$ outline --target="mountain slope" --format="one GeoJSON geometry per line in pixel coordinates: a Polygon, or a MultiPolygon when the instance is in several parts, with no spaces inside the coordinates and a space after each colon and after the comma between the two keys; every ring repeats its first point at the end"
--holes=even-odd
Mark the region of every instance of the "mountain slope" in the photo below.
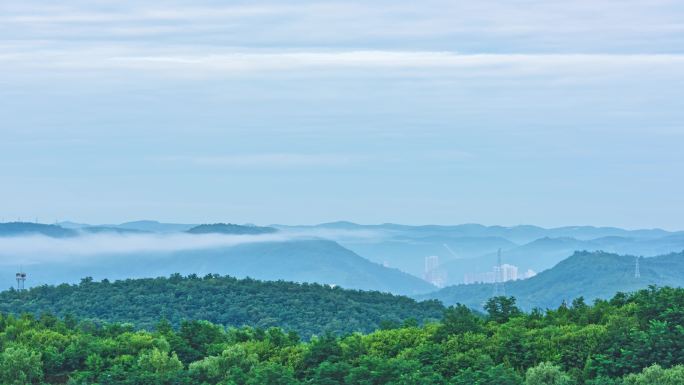
{"type": "MultiPolygon", "coordinates": [[[[354,289],[375,290],[403,294],[428,293],[435,287],[420,279],[395,269],[390,269],[369,261],[332,241],[312,239],[285,241],[262,241],[235,245],[185,250],[104,254],[73,259],[66,263],[53,263],[45,262],[24,267],[29,276],[27,284],[57,284],[63,282],[76,282],[82,277],[91,276],[97,279],[117,279],[167,276],[174,273],[203,275],[208,274],[226,274],[238,277],[249,277],[267,280],[285,280],[297,282],[314,282],[354,289]]],[[[12,282],[14,271],[2,271],[6,283],[12,282]]],[[[223,235],[187,235],[193,242],[195,237],[230,237],[223,235]]],[[[111,242],[126,238],[111,237],[111,242]]]]}
{"type": "Polygon", "coordinates": [[[438,255],[442,270],[447,273],[447,282],[451,284],[461,283],[465,273],[483,273],[491,270],[496,261],[496,251],[501,248],[504,253],[504,262],[516,265],[523,271],[530,269],[540,271],[550,268],[577,250],[603,250],[619,253],[652,256],[684,250],[684,240],[681,233],[675,233],[657,229],[631,230],[609,227],[577,226],[550,228],[526,225],[512,226],[486,226],[478,224],[413,226],[394,224],[362,225],[349,222],[334,222],[311,226],[290,226],[274,225],[284,230],[324,231],[345,247],[368,259],[394,267],[419,277],[423,277],[425,256],[438,255]]]}
{"type": "Polygon", "coordinates": [[[38,314],[46,312],[63,316],[68,314],[86,319],[110,322],[130,322],[141,328],[152,329],[162,316],[177,326],[183,321],[196,320],[208,320],[221,325],[239,327],[245,325],[264,328],[276,326],[296,331],[306,338],[314,334],[320,335],[328,331],[343,334],[354,332],[369,332],[378,328],[382,321],[401,322],[410,318],[421,321],[439,319],[444,307],[436,301],[418,302],[406,297],[380,293],[347,290],[314,284],[298,284],[286,282],[262,282],[249,279],[243,280],[212,275],[203,278],[174,275],[170,278],[142,279],[111,282],[94,282],[86,278],[78,285],[66,285],[37,287],[25,292],[7,291],[0,293],[0,312],[20,314],[26,312],[38,314]]]}
{"type": "Polygon", "coordinates": [[[0,223],[0,236],[3,237],[21,236],[42,235],[55,238],[73,237],[79,234],[76,231],[71,229],[66,229],[56,225],[51,225],[35,223],[21,222],[12,222],[8,223],[0,223]]]}
{"type": "MultiPolygon", "coordinates": [[[[587,240],[581,240],[569,237],[552,238],[548,237],[541,238],[521,246],[504,250],[502,262],[518,266],[521,272],[531,268],[538,272],[551,268],[576,251],[603,251],[620,254],[627,254],[651,257],[684,250],[684,236],[676,234],[663,237],[643,239],[617,236],[610,236],[587,240]]],[[[476,258],[460,259],[449,261],[442,266],[449,274],[449,282],[453,284],[461,283],[464,273],[492,271],[497,259],[497,253],[493,251],[476,258]]]]}
{"type": "MultiPolygon", "coordinates": [[[[589,301],[598,298],[609,298],[619,291],[632,291],[652,285],[684,286],[684,253],[675,253],[656,257],[640,258],[640,278],[635,278],[635,257],[601,252],[577,252],[552,268],[529,279],[505,283],[506,295],[515,296],[522,308],[529,309],[536,307],[549,308],[557,306],[561,303],[582,296],[589,301]]],[[[475,284],[451,286],[431,294],[417,297],[423,299],[437,299],[448,305],[460,303],[479,309],[482,305],[493,293],[493,284],[475,284]]]]}
{"type": "MultiPolygon", "coordinates": [[[[414,237],[398,236],[386,239],[356,240],[339,241],[345,247],[367,258],[379,263],[385,263],[417,276],[422,276],[424,269],[424,257],[434,255],[439,256],[442,264],[467,259],[487,253],[498,248],[508,249],[516,247],[517,245],[503,238],[497,237],[460,237],[438,236],[414,237]]],[[[459,283],[464,274],[457,274],[447,278],[459,283]]]]}

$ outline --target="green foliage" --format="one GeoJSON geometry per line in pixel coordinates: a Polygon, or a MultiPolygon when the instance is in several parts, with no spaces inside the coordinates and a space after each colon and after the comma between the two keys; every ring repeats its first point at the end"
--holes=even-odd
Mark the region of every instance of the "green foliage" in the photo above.
{"type": "Polygon", "coordinates": [[[499,323],[505,323],[511,318],[519,315],[522,313],[520,309],[515,306],[517,300],[513,297],[498,296],[489,299],[486,303],[484,307],[489,315],[490,320],[499,323]]]}
{"type": "Polygon", "coordinates": [[[486,385],[522,385],[522,378],[514,370],[503,365],[489,366],[483,370],[478,370],[467,368],[454,377],[451,382],[452,385],[469,385],[473,384],[486,385]]]}
{"type": "Polygon", "coordinates": [[[0,312],[20,314],[49,312],[61,316],[75,316],[83,320],[91,320],[96,323],[131,322],[140,328],[149,329],[156,327],[161,316],[177,328],[185,321],[206,320],[218,325],[239,327],[246,325],[262,328],[277,327],[297,332],[305,338],[330,332],[340,335],[355,332],[370,332],[380,327],[382,322],[400,327],[405,320],[422,322],[440,319],[444,307],[436,301],[417,302],[410,298],[383,293],[341,289],[317,284],[299,284],[281,281],[267,282],[214,275],[208,275],[202,278],[192,275],[185,277],[175,274],[168,278],[139,279],[111,282],[107,281],[95,282],[90,276],[82,279],[80,285],[39,286],[25,292],[7,291],[0,293],[0,312]]]}
{"type": "Polygon", "coordinates": [[[445,310],[441,324],[436,336],[438,340],[445,340],[449,335],[462,334],[468,332],[480,332],[483,327],[483,320],[475,314],[468,308],[464,305],[458,304],[445,310]]]}
{"type": "Polygon", "coordinates": [[[679,365],[669,369],[664,369],[658,365],[654,365],[645,369],[644,369],[642,373],[629,375],[624,379],[624,385],[679,385],[684,384],[684,366],[679,365]]]}
{"type": "Polygon", "coordinates": [[[7,347],[0,355],[0,383],[7,385],[16,385],[35,384],[39,383],[43,375],[41,357],[40,353],[33,352],[24,347],[7,347]]]}
{"type": "Polygon", "coordinates": [[[611,300],[588,305],[579,300],[553,310],[522,313],[516,310],[514,298],[498,297],[489,303],[488,315],[477,314],[462,305],[446,309],[441,322],[420,326],[411,321],[365,335],[358,333],[341,336],[329,333],[302,342],[296,334],[277,328],[227,328],[205,321],[187,321],[176,327],[162,318],[154,331],[136,330],[131,324],[109,324],[49,315],[0,315],[0,384],[141,385],[443,385],[684,385],[684,363],[681,322],[684,316],[684,289],[651,288],[632,294],[619,294],[611,300]]]}
{"type": "Polygon", "coordinates": [[[527,370],[525,378],[525,385],[572,385],[576,382],[558,366],[548,363],[540,363],[540,364],[527,370]]]}

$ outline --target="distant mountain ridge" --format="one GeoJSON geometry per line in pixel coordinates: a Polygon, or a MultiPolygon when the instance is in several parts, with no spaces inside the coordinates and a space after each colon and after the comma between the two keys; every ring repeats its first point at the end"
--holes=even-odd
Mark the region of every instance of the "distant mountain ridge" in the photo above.
{"type": "Polygon", "coordinates": [[[342,221],[310,226],[295,226],[273,225],[279,228],[291,230],[314,230],[319,229],[343,231],[349,234],[355,231],[373,233],[372,237],[348,237],[338,240],[341,244],[360,255],[373,261],[395,267],[419,277],[425,274],[425,257],[438,256],[441,270],[445,273],[447,285],[462,283],[466,273],[485,273],[492,270],[497,260],[497,250],[502,249],[504,262],[517,266],[521,273],[531,269],[537,272],[550,268],[575,251],[582,250],[596,251],[603,250],[611,252],[652,256],[684,250],[684,232],[671,232],[660,229],[627,230],[614,227],[570,226],[554,228],[545,228],[531,225],[507,226],[488,226],[477,224],[445,225],[423,225],[417,226],[394,224],[363,225],[342,221]]]}
{"type": "Polygon", "coordinates": [[[70,229],[66,229],[57,225],[53,225],[25,222],[10,222],[8,223],[0,223],[0,237],[24,236],[29,235],[40,235],[57,238],[72,237],[79,235],[77,231],[70,229]]]}
{"type": "MultiPolygon", "coordinates": [[[[575,253],[552,268],[541,273],[530,279],[506,282],[504,286],[506,295],[516,297],[519,305],[528,310],[535,307],[544,308],[558,307],[564,301],[568,301],[581,296],[590,301],[599,298],[609,298],[618,292],[631,292],[651,285],[679,287],[684,285],[684,252],[670,254],[653,257],[639,258],[640,277],[635,279],[636,257],[603,252],[591,252],[584,251],[575,253]]],[[[438,299],[446,305],[461,303],[480,310],[482,304],[493,295],[493,284],[473,284],[451,286],[430,294],[415,297],[421,299],[438,299]]]]}
{"type": "Polygon", "coordinates": [[[263,227],[251,225],[243,225],[220,223],[214,224],[205,224],[194,227],[186,231],[187,233],[194,234],[222,234],[245,235],[249,234],[253,235],[260,234],[268,234],[277,232],[278,230],[272,227],[263,227]]]}
{"type": "MultiPolygon", "coordinates": [[[[144,220],[112,225],[90,225],[72,222],[62,222],[67,229],[49,225],[29,224],[20,231],[6,229],[4,236],[43,235],[55,238],[94,234],[116,235],[169,234],[182,233],[201,234],[256,235],[278,231],[285,237],[306,237],[333,240],[362,257],[387,267],[395,268],[419,278],[425,277],[425,257],[438,256],[440,273],[447,285],[463,283],[465,274],[483,275],[492,270],[497,258],[497,250],[501,248],[504,262],[518,267],[520,274],[530,269],[539,272],[550,268],[575,251],[582,250],[653,256],[684,250],[684,232],[671,232],[659,229],[628,230],[612,227],[570,226],[546,229],[542,227],[529,225],[510,226],[488,226],[477,224],[443,225],[406,225],[389,223],[373,225],[363,225],[345,221],[299,226],[282,225],[258,226],[222,223],[198,225],[190,224],[163,223],[151,220],[144,220]]],[[[4,235],[0,226],[0,236],[4,235]]]]}
{"type": "MultiPolygon", "coordinates": [[[[664,237],[643,239],[615,236],[609,236],[585,241],[567,237],[554,238],[544,237],[523,245],[509,249],[504,249],[503,262],[520,267],[522,271],[529,269],[539,272],[552,267],[576,251],[602,251],[620,254],[630,254],[651,257],[684,250],[684,236],[676,233],[664,237]]],[[[477,272],[492,271],[497,259],[497,253],[493,251],[477,258],[451,260],[442,266],[452,277],[451,283],[461,283],[457,280],[468,272],[477,272]]]]}
{"type": "MultiPolygon", "coordinates": [[[[421,279],[396,269],[388,268],[363,258],[333,241],[318,239],[298,239],[286,241],[257,241],[237,244],[232,246],[216,246],[181,250],[114,253],[97,255],[76,259],[67,263],[48,261],[24,266],[29,278],[26,285],[45,284],[57,284],[63,282],[75,282],[83,276],[91,276],[97,279],[118,279],[166,276],[174,273],[203,275],[210,274],[225,274],[241,278],[248,277],[265,280],[281,280],[327,284],[351,289],[374,290],[399,294],[415,294],[431,292],[436,288],[421,279]]],[[[0,281],[11,284],[15,271],[0,270],[0,281]]]]}
{"type": "Polygon", "coordinates": [[[275,227],[304,228],[327,228],[352,230],[356,229],[383,230],[401,233],[409,232],[423,235],[447,235],[451,237],[501,237],[518,244],[527,243],[539,238],[548,237],[554,238],[563,237],[570,237],[582,240],[587,240],[609,236],[628,236],[640,238],[656,238],[684,232],[672,232],[660,229],[642,229],[630,230],[613,227],[575,226],[568,226],[552,228],[547,228],[531,225],[499,226],[489,226],[478,224],[439,225],[406,225],[390,223],[367,225],[344,221],[339,221],[314,225],[301,225],[297,226],[283,225],[271,225],[275,227]]]}

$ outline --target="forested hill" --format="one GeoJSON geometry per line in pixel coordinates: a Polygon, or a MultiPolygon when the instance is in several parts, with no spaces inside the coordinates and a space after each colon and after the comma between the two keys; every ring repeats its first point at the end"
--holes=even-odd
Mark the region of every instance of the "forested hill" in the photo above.
{"type": "Polygon", "coordinates": [[[152,328],[163,316],[177,326],[184,320],[207,320],[220,325],[238,327],[244,325],[266,328],[275,326],[295,331],[305,338],[330,332],[341,334],[356,332],[369,332],[378,328],[381,324],[400,324],[410,319],[421,322],[440,318],[444,307],[436,301],[417,302],[411,298],[376,292],[356,291],[316,284],[299,284],[281,281],[273,282],[210,275],[203,277],[174,275],[169,278],[133,279],[111,282],[104,280],[100,283],[86,278],[79,285],[40,286],[21,293],[11,290],[0,293],[0,313],[40,313],[47,312],[63,316],[69,314],[82,319],[110,322],[130,322],[141,328],[152,328]]]}
{"type": "Polygon", "coordinates": [[[138,385],[502,385],[684,385],[684,353],[682,325],[684,321],[684,289],[652,288],[630,295],[618,294],[612,300],[589,305],[580,300],[554,310],[522,313],[512,298],[498,297],[487,302],[487,315],[477,314],[464,306],[447,309],[440,322],[419,327],[410,323],[397,328],[386,328],[367,335],[355,334],[342,337],[327,335],[302,343],[296,335],[274,328],[266,330],[250,328],[228,329],[203,321],[184,322],[177,330],[160,321],[153,330],[135,332],[131,326],[115,324],[99,325],[69,317],[61,319],[48,315],[15,317],[0,315],[0,384],[15,385],[67,384],[138,385]]]}
{"type": "MultiPolygon", "coordinates": [[[[650,285],[669,286],[684,286],[684,252],[646,258],[639,258],[640,270],[640,278],[635,278],[635,257],[602,252],[584,252],[578,252],[549,269],[529,279],[504,283],[506,295],[515,296],[522,308],[529,310],[535,307],[544,308],[553,308],[558,306],[564,301],[568,302],[577,297],[584,297],[588,302],[598,298],[609,298],[618,292],[629,292],[645,288],[650,285]]],[[[472,284],[451,286],[430,294],[415,297],[421,299],[431,298],[439,300],[448,305],[461,303],[480,310],[483,304],[493,293],[493,284],[472,284]]]]}

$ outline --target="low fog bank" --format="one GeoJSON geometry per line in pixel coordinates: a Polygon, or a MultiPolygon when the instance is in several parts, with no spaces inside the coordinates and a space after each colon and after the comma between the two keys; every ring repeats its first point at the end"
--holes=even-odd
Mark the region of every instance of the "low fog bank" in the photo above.
{"type": "Polygon", "coordinates": [[[161,233],[124,234],[116,233],[106,233],[84,234],[78,237],[56,238],[40,235],[0,237],[0,267],[14,267],[45,263],[63,263],[78,262],[85,259],[90,260],[94,257],[103,256],[113,256],[125,254],[146,254],[223,248],[246,244],[266,242],[282,242],[311,239],[344,240],[361,240],[380,236],[374,231],[342,231],[313,229],[311,230],[281,230],[276,233],[252,235],[161,233]]]}
{"type": "MultiPolygon", "coordinates": [[[[271,280],[283,279],[299,282],[315,282],[342,285],[352,288],[391,291],[400,290],[404,284],[399,282],[388,284],[398,272],[389,274],[381,266],[377,266],[339,245],[336,240],[362,240],[382,236],[374,232],[324,229],[282,229],[275,233],[242,235],[213,233],[207,234],[171,233],[81,233],[77,236],[59,238],[42,235],[24,235],[0,237],[0,290],[16,286],[15,275],[20,269],[28,274],[26,288],[46,284],[77,283],[84,277],[110,280],[167,276],[173,273],[205,275],[216,274],[271,280]]],[[[412,286],[421,286],[413,281],[412,286]]]]}

